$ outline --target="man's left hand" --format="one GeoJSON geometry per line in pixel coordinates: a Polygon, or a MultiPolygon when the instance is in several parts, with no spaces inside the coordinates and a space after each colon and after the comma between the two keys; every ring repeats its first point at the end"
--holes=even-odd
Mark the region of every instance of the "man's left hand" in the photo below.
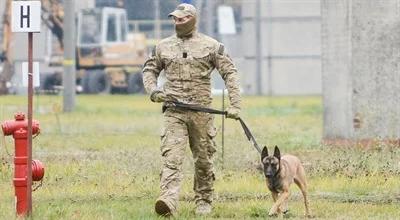
{"type": "Polygon", "coordinates": [[[239,119],[240,115],[239,117],[240,112],[240,108],[231,106],[227,108],[227,113],[226,117],[228,118],[235,119],[239,119]]]}

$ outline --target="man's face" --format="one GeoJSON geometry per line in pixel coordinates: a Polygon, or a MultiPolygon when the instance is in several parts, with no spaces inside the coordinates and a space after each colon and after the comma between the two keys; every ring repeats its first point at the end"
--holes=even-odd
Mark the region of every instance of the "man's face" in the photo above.
{"type": "Polygon", "coordinates": [[[193,18],[193,17],[189,15],[181,18],[179,18],[174,16],[173,19],[174,19],[174,23],[177,25],[186,23],[188,21],[192,18],[193,18]]]}

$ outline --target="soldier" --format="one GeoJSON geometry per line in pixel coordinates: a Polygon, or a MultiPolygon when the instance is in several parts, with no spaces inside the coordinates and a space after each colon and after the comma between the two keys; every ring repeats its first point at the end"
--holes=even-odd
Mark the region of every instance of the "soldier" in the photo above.
{"type": "MultiPolygon", "coordinates": [[[[176,35],[164,39],[153,49],[152,53],[144,65],[143,72],[143,80],[146,91],[150,94],[151,102],[165,102],[173,100],[205,107],[209,107],[212,101],[211,90],[211,73],[216,68],[225,82],[229,95],[230,105],[227,109],[227,118],[239,119],[240,107],[240,100],[239,81],[237,71],[231,59],[225,52],[223,44],[209,37],[197,32],[196,27],[197,14],[194,6],[189,4],[181,4],[168,16],[174,19],[176,35]],[[157,78],[163,69],[165,73],[166,80],[162,88],[157,88],[157,78]]],[[[217,132],[213,124],[214,115],[202,112],[187,111],[170,107],[164,113],[164,127],[161,137],[161,153],[163,161],[160,184],[161,193],[155,204],[155,212],[163,216],[170,216],[176,211],[180,187],[182,180],[182,165],[185,154],[185,149],[188,142],[193,156],[195,168],[194,183],[196,214],[203,215],[211,212],[212,206],[213,183],[215,179],[213,167],[213,154],[216,152],[214,138],[217,132]]]]}

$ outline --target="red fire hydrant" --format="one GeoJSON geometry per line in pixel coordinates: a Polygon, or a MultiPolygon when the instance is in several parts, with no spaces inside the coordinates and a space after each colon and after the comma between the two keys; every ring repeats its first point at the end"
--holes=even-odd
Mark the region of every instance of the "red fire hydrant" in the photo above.
{"type": "MultiPolygon", "coordinates": [[[[25,113],[19,112],[15,114],[15,120],[9,120],[2,123],[2,129],[5,136],[12,135],[14,139],[15,143],[15,149],[14,164],[15,166],[13,184],[14,182],[16,201],[16,211],[17,215],[25,216],[27,214],[29,206],[27,198],[28,192],[28,187],[33,187],[28,185],[28,176],[27,178],[28,170],[28,122],[25,118],[25,113]]],[[[39,181],[43,178],[44,174],[44,166],[40,161],[36,160],[32,160],[32,181],[39,181]]],[[[38,121],[32,119],[32,135],[38,134],[40,130],[38,121]]]]}

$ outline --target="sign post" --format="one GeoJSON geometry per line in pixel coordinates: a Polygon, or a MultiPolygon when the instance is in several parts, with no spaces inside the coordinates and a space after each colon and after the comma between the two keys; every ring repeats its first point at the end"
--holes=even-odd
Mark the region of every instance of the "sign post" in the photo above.
{"type": "Polygon", "coordinates": [[[41,22],[41,1],[12,1],[12,32],[23,32],[28,33],[28,146],[27,153],[28,151],[27,170],[27,215],[31,217],[32,211],[32,120],[33,86],[33,32],[40,32],[41,22]]]}

